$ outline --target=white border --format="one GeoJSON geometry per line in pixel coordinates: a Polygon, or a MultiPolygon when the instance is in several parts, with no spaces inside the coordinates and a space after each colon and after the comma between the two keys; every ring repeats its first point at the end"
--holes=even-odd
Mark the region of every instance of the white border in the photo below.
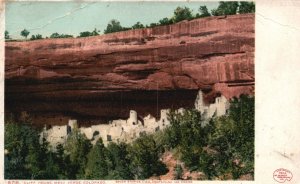
{"type": "MultiPolygon", "coordinates": [[[[273,178],[273,173],[276,169],[283,168],[290,170],[293,174],[292,180],[285,183],[292,184],[300,183],[300,94],[300,15],[300,1],[294,0],[264,0],[260,1],[256,1],[255,44],[255,101],[256,105],[255,130],[255,141],[256,145],[255,150],[255,181],[193,181],[193,183],[261,183],[266,184],[273,183],[277,183],[273,178]]],[[[4,168],[3,162],[4,156],[3,152],[4,134],[4,112],[4,45],[3,41],[5,20],[4,1],[1,0],[0,9],[1,24],[0,27],[0,36],[1,40],[0,45],[0,56],[1,60],[0,69],[0,84],[1,88],[0,93],[0,156],[0,171],[1,169],[0,180],[4,184],[3,178],[4,168]]],[[[84,183],[83,181],[79,182],[65,181],[62,183],[84,183]]],[[[141,181],[125,182],[126,183],[146,183],[141,181]]],[[[113,181],[105,181],[105,183],[118,183],[113,181]]],[[[162,181],[158,183],[170,183],[167,181],[162,181]]],[[[33,183],[41,183],[39,180],[33,183]]],[[[61,0],[51,0],[55,2],[61,0]]],[[[90,184],[95,183],[99,182],[90,182],[90,184]]],[[[54,179],[51,183],[55,183],[54,179]]],[[[20,181],[18,183],[25,183],[20,181]]]]}
{"type": "Polygon", "coordinates": [[[2,181],[4,177],[4,67],[4,40],[5,20],[5,2],[1,0],[0,3],[0,48],[0,179],[1,183],[5,183],[2,181]]]}

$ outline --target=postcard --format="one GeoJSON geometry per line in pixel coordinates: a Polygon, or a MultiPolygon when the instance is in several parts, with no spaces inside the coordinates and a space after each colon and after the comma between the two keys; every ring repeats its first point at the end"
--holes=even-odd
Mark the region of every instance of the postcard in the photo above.
{"type": "Polygon", "coordinates": [[[296,91],[299,91],[299,65],[295,56],[297,43],[287,41],[293,36],[299,39],[299,27],[288,9],[297,10],[297,3],[238,1],[8,1],[3,4],[1,19],[3,55],[2,76],[3,99],[1,109],[2,153],[1,176],[5,184],[36,184],[172,183],[299,183],[299,138],[299,102],[296,91]],[[291,43],[290,48],[276,43],[291,43]],[[281,60],[290,57],[289,62],[281,60]],[[274,11],[280,12],[272,17],[274,11]]]}

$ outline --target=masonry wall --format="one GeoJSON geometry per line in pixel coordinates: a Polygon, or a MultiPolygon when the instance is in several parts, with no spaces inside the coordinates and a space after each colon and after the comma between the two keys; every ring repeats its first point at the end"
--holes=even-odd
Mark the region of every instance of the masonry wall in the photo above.
{"type": "MultiPolygon", "coordinates": [[[[143,123],[137,119],[138,114],[135,110],[130,110],[129,114],[129,118],[126,120],[118,119],[120,120],[114,120],[107,124],[94,125],[89,127],[83,127],[79,128],[80,132],[84,134],[87,138],[87,139],[91,140],[94,145],[98,139],[101,138],[106,146],[110,142],[130,142],[134,140],[144,133],[151,134],[157,131],[162,130],[171,125],[168,116],[171,109],[162,109],[160,113],[160,119],[158,120],[154,117],[149,114],[149,115],[143,118],[143,123]]],[[[214,115],[221,116],[225,114],[229,104],[228,100],[223,96],[217,97],[214,103],[210,104],[205,104],[203,100],[203,94],[201,90],[200,90],[197,97],[195,101],[195,108],[207,119],[213,117],[214,115]]],[[[68,133],[78,126],[76,120],[69,120],[68,126],[55,126],[48,130],[44,130],[42,134],[43,134],[52,145],[56,145],[59,143],[64,143],[68,135],[68,133]]],[[[181,108],[175,111],[178,113],[183,113],[185,109],[181,108]]]]}

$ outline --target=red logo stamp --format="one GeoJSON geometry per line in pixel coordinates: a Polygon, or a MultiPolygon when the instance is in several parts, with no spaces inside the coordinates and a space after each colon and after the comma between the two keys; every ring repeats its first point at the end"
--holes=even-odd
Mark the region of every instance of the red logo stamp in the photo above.
{"type": "Polygon", "coordinates": [[[293,176],[292,174],[289,170],[281,168],[276,170],[275,170],[273,174],[273,176],[274,180],[275,180],[280,183],[284,183],[286,181],[291,181],[291,180],[293,176]]]}

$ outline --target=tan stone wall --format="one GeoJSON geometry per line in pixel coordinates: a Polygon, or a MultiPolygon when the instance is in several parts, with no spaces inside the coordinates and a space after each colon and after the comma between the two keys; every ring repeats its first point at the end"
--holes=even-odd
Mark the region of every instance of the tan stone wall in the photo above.
{"type": "MultiPolygon", "coordinates": [[[[162,109],[160,119],[158,120],[149,114],[148,116],[144,117],[144,124],[137,119],[137,112],[131,109],[129,113],[129,118],[126,120],[118,119],[120,120],[114,120],[108,124],[94,125],[90,127],[83,127],[79,128],[80,132],[84,134],[88,139],[92,140],[93,145],[101,137],[106,146],[110,141],[115,142],[130,142],[134,140],[139,137],[142,132],[150,134],[155,132],[159,130],[162,130],[170,125],[170,121],[168,119],[168,114],[170,111],[170,109],[162,109]],[[94,135],[95,131],[99,131],[99,135],[94,135]]],[[[217,116],[221,116],[225,114],[228,107],[228,100],[223,96],[217,97],[214,103],[208,105],[204,104],[202,91],[200,90],[196,99],[195,104],[195,108],[203,114],[205,115],[205,118],[211,118],[214,114],[217,116]]],[[[51,145],[55,145],[59,143],[64,143],[67,137],[68,133],[67,131],[68,127],[72,130],[78,126],[76,120],[69,120],[69,126],[55,126],[48,130],[44,130],[43,133],[51,145]]],[[[178,113],[183,113],[185,109],[181,108],[176,111],[178,113]]]]}

